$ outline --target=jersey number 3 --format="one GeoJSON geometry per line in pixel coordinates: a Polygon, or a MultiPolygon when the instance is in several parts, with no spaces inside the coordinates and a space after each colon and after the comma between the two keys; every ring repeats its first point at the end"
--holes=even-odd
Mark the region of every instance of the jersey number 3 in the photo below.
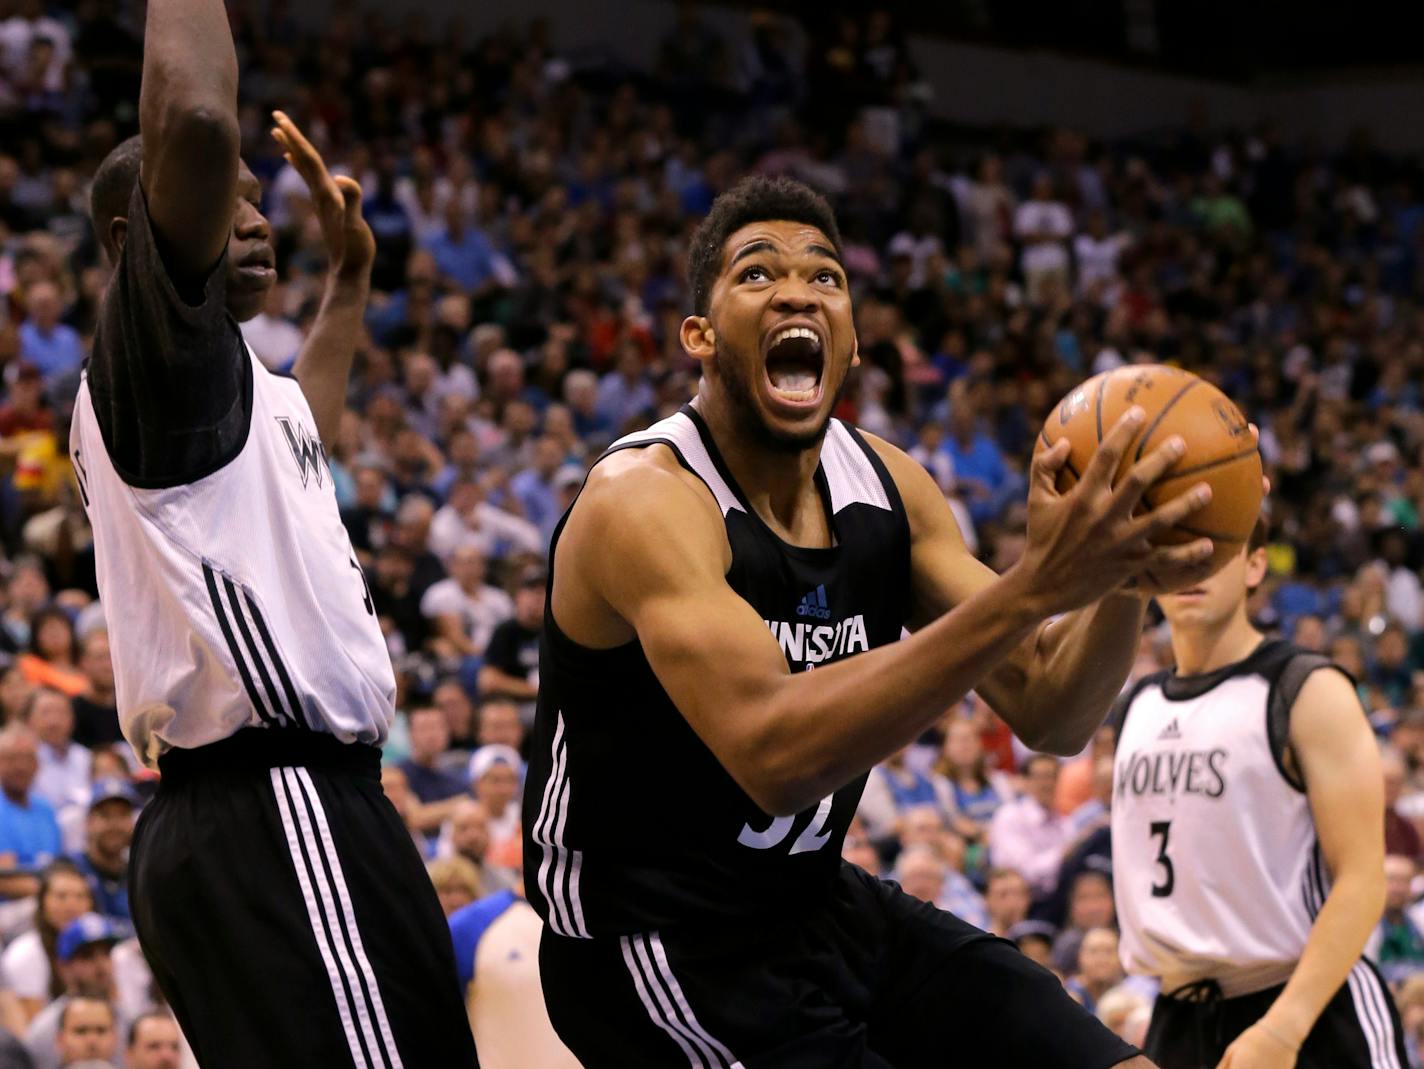
{"type": "Polygon", "coordinates": [[[1153,838],[1160,837],[1156,862],[1162,868],[1162,879],[1153,883],[1150,894],[1155,897],[1168,897],[1173,893],[1175,882],[1175,869],[1168,852],[1171,821],[1152,822],[1149,832],[1153,838]]]}
{"type": "MultiPolygon", "coordinates": [[[[831,833],[824,828],[830,816],[834,795],[821,799],[811,821],[796,839],[789,851],[790,855],[819,850],[831,839],[831,833]]],[[[745,824],[738,837],[738,843],[749,848],[763,850],[771,849],[779,845],[789,834],[795,821],[795,816],[776,817],[764,831],[757,831],[749,824],[745,824]]]]}

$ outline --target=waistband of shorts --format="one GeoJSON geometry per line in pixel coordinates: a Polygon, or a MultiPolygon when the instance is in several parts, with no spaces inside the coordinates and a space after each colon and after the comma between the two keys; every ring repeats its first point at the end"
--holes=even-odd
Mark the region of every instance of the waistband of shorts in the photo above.
{"type": "Polygon", "coordinates": [[[345,743],[331,734],[292,728],[244,728],[226,739],[191,749],[170,749],[159,757],[158,763],[163,782],[177,783],[218,772],[264,771],[275,767],[305,767],[350,774],[380,781],[381,749],[365,743],[345,743]]]}

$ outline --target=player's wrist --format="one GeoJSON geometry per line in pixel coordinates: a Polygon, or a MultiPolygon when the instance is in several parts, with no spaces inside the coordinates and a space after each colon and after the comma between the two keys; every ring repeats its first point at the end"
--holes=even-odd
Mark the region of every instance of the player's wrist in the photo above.
{"type": "Polygon", "coordinates": [[[1273,1007],[1259,1022],[1263,1030],[1276,1041],[1294,1052],[1298,1052],[1310,1030],[1312,1023],[1293,1011],[1288,1007],[1273,1007]]]}

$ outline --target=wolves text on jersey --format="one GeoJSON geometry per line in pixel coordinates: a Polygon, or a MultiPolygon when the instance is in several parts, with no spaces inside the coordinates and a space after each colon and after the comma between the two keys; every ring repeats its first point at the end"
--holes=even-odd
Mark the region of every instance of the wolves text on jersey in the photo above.
{"type": "Polygon", "coordinates": [[[1175,796],[1180,793],[1202,795],[1212,799],[1219,798],[1226,790],[1225,770],[1228,754],[1225,749],[1218,748],[1206,751],[1179,751],[1137,752],[1118,764],[1115,796],[1175,796]]]}
{"type": "Polygon", "coordinates": [[[277,421],[281,426],[299,471],[304,489],[308,483],[309,474],[314,474],[318,488],[323,485],[323,474],[327,466],[326,454],[322,443],[302,423],[295,423],[287,417],[277,416],[277,421]]]}

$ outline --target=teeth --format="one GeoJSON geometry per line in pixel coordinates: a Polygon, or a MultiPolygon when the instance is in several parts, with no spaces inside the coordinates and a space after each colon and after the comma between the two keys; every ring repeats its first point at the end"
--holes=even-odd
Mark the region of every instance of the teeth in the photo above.
{"type": "Polygon", "coordinates": [[[796,369],[778,370],[770,374],[772,385],[779,391],[788,395],[793,394],[805,393],[809,396],[814,390],[816,385],[816,376],[811,372],[804,370],[796,369]]]}
{"type": "Polygon", "coordinates": [[[820,348],[820,338],[814,331],[804,327],[792,327],[784,330],[775,336],[772,342],[772,347],[784,341],[795,338],[803,338],[814,342],[818,352],[820,348]]]}

